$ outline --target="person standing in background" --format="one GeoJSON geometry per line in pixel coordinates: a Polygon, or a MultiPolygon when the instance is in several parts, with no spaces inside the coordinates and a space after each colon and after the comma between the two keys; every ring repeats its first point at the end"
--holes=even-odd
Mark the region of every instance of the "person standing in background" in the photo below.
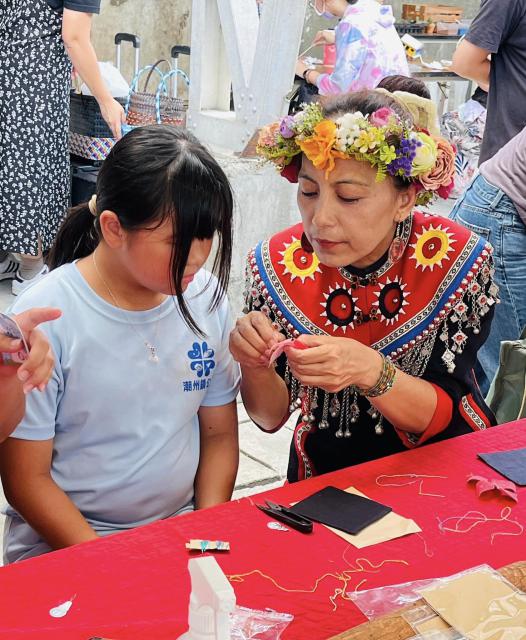
{"type": "Polygon", "coordinates": [[[97,100],[104,118],[116,137],[120,137],[120,126],[125,120],[123,108],[110,94],[101,76],[90,37],[92,14],[99,12],[101,0],[0,0],[0,281],[12,279],[12,294],[17,295],[48,272],[42,255],[53,243],[69,203],[70,179],[68,144],[69,116],[69,94],[71,83],[71,62],[79,73],[97,100]],[[11,255],[18,254],[19,262],[11,255]]]}
{"type": "Polygon", "coordinates": [[[500,302],[495,311],[495,320],[488,339],[478,352],[477,379],[483,393],[486,394],[499,365],[501,341],[518,339],[526,323],[526,224],[526,127],[492,157],[480,165],[480,173],[458,201],[451,215],[455,221],[485,237],[494,246],[495,268],[495,282],[500,288],[500,302]]]}
{"type": "Polygon", "coordinates": [[[330,19],[341,18],[335,32],[334,41],[331,33],[323,31],[317,34],[315,44],[336,44],[336,63],[333,73],[321,73],[308,67],[302,60],[298,60],[296,67],[296,75],[303,76],[306,81],[317,86],[321,95],[335,95],[367,89],[374,89],[384,77],[398,74],[408,76],[409,70],[403,45],[394,26],[395,22],[390,4],[383,6],[375,0],[315,0],[313,6],[317,15],[330,19]]]}
{"type": "Polygon", "coordinates": [[[480,164],[488,160],[512,138],[520,132],[526,124],[526,112],[524,108],[524,101],[526,97],[526,0],[482,0],[479,12],[473,21],[465,38],[459,45],[454,55],[452,68],[458,75],[473,80],[484,90],[489,92],[487,107],[487,122],[480,155],[480,164]]]}

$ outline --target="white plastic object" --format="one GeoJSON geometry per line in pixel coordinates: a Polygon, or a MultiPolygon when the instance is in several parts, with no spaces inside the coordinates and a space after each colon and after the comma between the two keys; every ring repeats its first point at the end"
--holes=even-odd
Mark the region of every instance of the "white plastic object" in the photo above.
{"type": "Polygon", "coordinates": [[[188,566],[191,579],[192,590],[190,595],[189,610],[189,630],[178,639],[180,640],[230,640],[231,634],[231,613],[235,610],[236,600],[234,590],[214,557],[210,556],[205,556],[189,560],[188,566]]]}
{"type": "Polygon", "coordinates": [[[61,618],[67,615],[73,603],[75,596],[73,596],[70,600],[64,602],[57,606],[50,609],[48,614],[52,617],[57,618],[61,618]]]}
{"type": "Polygon", "coordinates": [[[409,34],[404,34],[401,38],[402,43],[408,48],[412,50],[417,54],[421,52],[423,48],[423,43],[415,38],[409,34]]]}

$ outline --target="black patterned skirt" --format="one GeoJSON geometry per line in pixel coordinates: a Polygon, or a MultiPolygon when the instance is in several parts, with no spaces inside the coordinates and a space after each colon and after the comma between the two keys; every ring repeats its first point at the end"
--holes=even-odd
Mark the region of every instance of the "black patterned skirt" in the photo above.
{"type": "Polygon", "coordinates": [[[0,0],[0,249],[23,254],[37,255],[40,240],[44,250],[50,247],[65,215],[69,199],[70,177],[68,146],[69,112],[69,95],[71,66],[61,37],[62,15],[51,9],[45,0],[0,0]]]}

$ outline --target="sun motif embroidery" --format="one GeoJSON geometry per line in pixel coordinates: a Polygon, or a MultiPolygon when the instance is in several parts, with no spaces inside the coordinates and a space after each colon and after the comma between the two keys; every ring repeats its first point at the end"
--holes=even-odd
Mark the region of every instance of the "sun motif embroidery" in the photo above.
{"type": "Polygon", "coordinates": [[[380,319],[388,325],[393,325],[398,321],[400,314],[405,314],[404,307],[408,305],[407,298],[410,294],[406,289],[407,285],[403,283],[397,275],[392,282],[388,276],[385,283],[381,285],[380,291],[375,291],[374,294],[379,299],[373,303],[373,307],[377,306],[380,312],[380,319]]]}
{"type": "Polygon", "coordinates": [[[306,252],[301,245],[301,241],[297,239],[293,235],[291,244],[284,243],[284,251],[279,252],[284,258],[278,263],[285,267],[283,275],[290,274],[292,283],[297,277],[304,283],[307,278],[315,280],[315,273],[321,273],[319,260],[315,254],[306,252]]]}
{"type": "Polygon", "coordinates": [[[448,253],[454,251],[452,244],[456,242],[452,233],[449,233],[440,223],[436,228],[432,225],[428,228],[423,230],[421,234],[416,233],[416,243],[409,245],[415,250],[410,257],[414,258],[419,268],[420,266],[424,272],[428,267],[432,272],[435,266],[442,267],[442,260],[450,260],[448,253]]]}
{"type": "Polygon", "coordinates": [[[351,294],[351,290],[346,287],[345,283],[337,284],[334,288],[329,286],[329,293],[324,293],[325,302],[320,303],[325,310],[319,315],[327,318],[325,326],[331,326],[334,331],[341,329],[345,334],[348,326],[354,329],[354,323],[356,312],[360,310],[356,304],[358,298],[353,298],[351,294]]]}

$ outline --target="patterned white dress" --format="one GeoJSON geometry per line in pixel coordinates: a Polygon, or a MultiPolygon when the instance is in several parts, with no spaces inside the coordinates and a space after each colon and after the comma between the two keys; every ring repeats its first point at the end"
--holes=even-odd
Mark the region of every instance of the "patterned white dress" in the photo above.
{"type": "Polygon", "coordinates": [[[70,177],[68,146],[69,112],[69,96],[71,65],[61,38],[62,15],[50,8],[45,0],[0,0],[0,249],[24,254],[37,255],[40,237],[44,251],[49,248],[65,215],[69,199],[70,177]]]}

